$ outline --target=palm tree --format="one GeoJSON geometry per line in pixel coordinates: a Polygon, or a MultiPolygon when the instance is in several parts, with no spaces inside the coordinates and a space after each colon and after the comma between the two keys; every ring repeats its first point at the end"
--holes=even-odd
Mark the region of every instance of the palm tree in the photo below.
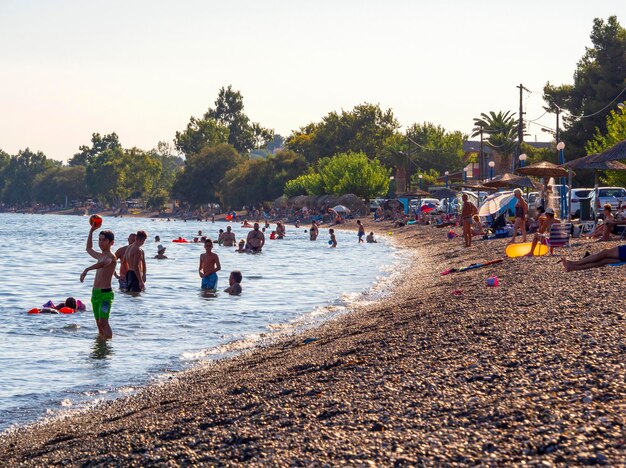
{"type": "Polygon", "coordinates": [[[511,166],[511,157],[515,150],[517,144],[515,140],[519,121],[514,117],[514,113],[507,111],[505,114],[501,111],[497,113],[491,111],[489,114],[481,113],[480,118],[474,118],[474,126],[472,137],[478,136],[481,130],[488,135],[486,144],[503,156],[503,166],[507,168],[511,166]]]}

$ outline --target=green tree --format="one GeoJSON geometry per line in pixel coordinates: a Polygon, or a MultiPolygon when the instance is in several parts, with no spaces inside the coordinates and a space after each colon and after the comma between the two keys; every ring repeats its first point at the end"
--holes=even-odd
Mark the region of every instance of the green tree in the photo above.
{"type": "Polygon", "coordinates": [[[245,161],[227,172],[222,182],[221,200],[224,205],[230,207],[239,207],[245,205],[256,205],[264,201],[274,200],[283,194],[283,189],[287,181],[295,178],[307,171],[308,165],[303,156],[289,150],[284,150],[269,156],[265,159],[259,158],[245,161]]]}
{"type": "Polygon", "coordinates": [[[2,195],[5,187],[9,179],[8,169],[10,162],[11,158],[9,154],[0,149],[0,200],[2,200],[2,195]]]}
{"type": "MultiPolygon", "coordinates": [[[[599,153],[622,141],[626,140],[626,100],[623,106],[617,110],[611,110],[607,117],[605,126],[606,130],[604,133],[597,127],[593,137],[585,143],[585,149],[588,154],[592,154],[599,153]]],[[[603,182],[610,186],[626,186],[626,171],[607,171],[602,178],[603,182]]]]}
{"type": "Polygon", "coordinates": [[[588,48],[576,67],[573,85],[566,84],[558,86],[547,83],[544,88],[544,99],[548,104],[547,109],[554,112],[557,106],[567,111],[563,116],[565,131],[562,137],[566,144],[566,155],[571,159],[582,156],[585,143],[592,138],[597,128],[603,135],[606,131],[606,120],[611,108],[611,102],[622,94],[626,85],[626,29],[619,24],[616,16],[611,16],[605,21],[599,18],[594,19],[591,35],[592,47],[588,48]],[[583,115],[588,117],[579,118],[583,115]]]}
{"type": "Polygon", "coordinates": [[[174,195],[181,200],[196,206],[206,203],[219,203],[220,191],[220,184],[227,171],[243,161],[233,146],[226,144],[221,144],[216,146],[203,148],[200,153],[189,155],[186,160],[184,169],[178,173],[172,190],[174,195]]]}
{"type": "Polygon", "coordinates": [[[217,145],[228,142],[229,138],[229,129],[224,125],[211,118],[204,117],[203,119],[197,119],[192,116],[185,131],[181,132],[177,132],[174,141],[177,150],[187,156],[199,153],[203,148],[217,145]]]}
{"type": "Polygon", "coordinates": [[[512,166],[512,157],[517,146],[516,141],[519,121],[514,117],[514,113],[509,111],[496,113],[492,111],[489,114],[481,113],[480,117],[474,119],[474,131],[471,136],[474,137],[480,134],[480,129],[482,126],[483,134],[487,136],[486,144],[498,153],[503,156],[503,166],[507,168],[512,166]]]}
{"type": "Polygon", "coordinates": [[[331,158],[324,158],[318,162],[317,171],[321,177],[325,193],[338,195],[351,193],[367,200],[371,198],[388,193],[390,171],[382,165],[378,159],[370,160],[365,153],[341,153],[331,158]]]}
{"type": "Polygon", "coordinates": [[[73,200],[77,200],[84,199],[87,195],[87,188],[85,182],[86,168],[79,164],[78,166],[66,167],[55,166],[38,175],[35,180],[33,186],[33,197],[38,202],[46,204],[64,204],[73,200]]]}
{"type": "Polygon", "coordinates": [[[463,142],[468,136],[459,131],[447,131],[442,126],[427,122],[421,124],[414,124],[408,128],[406,134],[409,139],[408,150],[410,154],[410,158],[413,163],[419,170],[426,171],[434,169],[441,173],[447,171],[455,171],[463,168],[463,142]]]}
{"type": "Polygon", "coordinates": [[[379,105],[365,103],[355,107],[352,111],[343,111],[339,114],[335,112],[331,112],[318,123],[311,123],[295,132],[286,140],[286,147],[304,156],[310,164],[321,158],[347,152],[361,152],[370,158],[378,157],[382,152],[386,140],[394,134],[399,125],[391,110],[382,111],[379,105]]]}
{"type": "Polygon", "coordinates": [[[87,166],[103,152],[109,149],[117,149],[122,148],[117,134],[114,132],[110,134],[102,136],[98,133],[93,133],[91,140],[91,147],[83,145],[79,147],[80,152],[75,154],[67,163],[71,166],[87,166]]]}
{"type": "Polygon", "coordinates": [[[418,187],[420,186],[420,180],[419,176],[422,175],[421,184],[423,190],[425,190],[428,186],[437,184],[437,180],[440,176],[440,172],[435,169],[430,169],[426,171],[420,170],[413,174],[411,181],[413,186],[418,187]]]}
{"type": "Polygon", "coordinates": [[[228,141],[239,153],[244,154],[255,148],[259,148],[266,145],[272,140],[273,132],[257,123],[251,123],[249,118],[245,115],[244,110],[243,97],[241,92],[233,90],[230,84],[227,88],[222,87],[215,102],[215,108],[210,108],[204,116],[205,120],[211,119],[229,130],[228,141]]]}
{"type": "Polygon", "coordinates": [[[125,188],[123,180],[124,164],[124,150],[120,147],[106,149],[102,152],[87,166],[85,179],[89,192],[100,201],[119,205],[120,201],[127,198],[131,192],[125,188]]]}
{"type": "Polygon", "coordinates": [[[144,197],[148,195],[157,188],[157,184],[162,172],[162,167],[161,162],[153,153],[144,151],[137,148],[134,148],[124,151],[123,160],[123,168],[120,179],[120,183],[124,193],[128,193],[132,196],[144,197]]]}
{"type": "Polygon", "coordinates": [[[62,165],[59,161],[55,161],[46,157],[42,152],[32,152],[28,147],[24,150],[20,150],[17,155],[11,157],[8,164],[5,169],[5,187],[3,193],[3,201],[8,204],[30,204],[33,200],[33,183],[36,177],[53,167],[62,165]]]}
{"type": "Polygon", "coordinates": [[[311,169],[309,173],[301,175],[293,179],[286,182],[284,190],[284,194],[289,197],[300,195],[320,195],[324,194],[324,187],[321,175],[315,172],[311,169]]]}

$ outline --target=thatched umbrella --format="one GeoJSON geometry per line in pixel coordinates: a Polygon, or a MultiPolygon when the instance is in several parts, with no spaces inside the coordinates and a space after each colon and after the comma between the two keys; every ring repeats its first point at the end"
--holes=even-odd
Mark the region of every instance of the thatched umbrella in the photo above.
{"type": "Polygon", "coordinates": [[[509,173],[505,173],[505,174],[494,179],[490,181],[484,183],[483,185],[489,187],[494,187],[503,188],[508,187],[535,188],[535,184],[529,177],[524,177],[509,173]]]}
{"type": "Polygon", "coordinates": [[[458,192],[449,188],[442,188],[432,193],[431,197],[434,198],[438,199],[451,198],[456,196],[458,192]]]}
{"type": "MultiPolygon", "coordinates": [[[[601,160],[599,153],[583,157],[565,163],[563,166],[569,169],[573,168],[594,170],[594,185],[595,199],[598,200],[598,171],[603,170],[626,170],[626,165],[616,160],[601,160]]],[[[570,192],[570,204],[571,202],[571,190],[570,192]]]]}
{"type": "Polygon", "coordinates": [[[601,162],[616,161],[626,159],[626,140],[623,140],[610,148],[602,152],[595,155],[597,158],[594,162],[601,162]]]}
{"type": "Polygon", "coordinates": [[[568,171],[562,167],[558,165],[551,163],[547,161],[543,161],[538,163],[518,168],[516,171],[517,173],[529,176],[542,177],[564,177],[568,175],[568,171]]]}

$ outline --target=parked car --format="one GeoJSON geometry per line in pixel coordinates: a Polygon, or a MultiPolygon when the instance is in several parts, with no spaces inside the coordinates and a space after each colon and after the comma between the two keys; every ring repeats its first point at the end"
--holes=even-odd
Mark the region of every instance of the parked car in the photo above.
{"type": "MultiPolygon", "coordinates": [[[[594,190],[593,188],[573,188],[572,190],[570,210],[573,218],[580,218],[580,208],[581,200],[586,199],[592,200],[592,194],[594,190]]],[[[593,217],[593,207],[591,204],[591,214],[593,217]]]]}
{"type": "Polygon", "coordinates": [[[374,199],[371,199],[370,202],[370,212],[375,212],[378,208],[380,206],[385,202],[385,199],[383,198],[378,198],[374,199]]]}
{"type": "Polygon", "coordinates": [[[593,190],[591,195],[596,213],[601,213],[604,205],[608,203],[611,205],[613,211],[616,211],[619,207],[621,203],[626,202],[626,189],[622,187],[598,187],[598,197],[596,201],[595,192],[593,190]]]}

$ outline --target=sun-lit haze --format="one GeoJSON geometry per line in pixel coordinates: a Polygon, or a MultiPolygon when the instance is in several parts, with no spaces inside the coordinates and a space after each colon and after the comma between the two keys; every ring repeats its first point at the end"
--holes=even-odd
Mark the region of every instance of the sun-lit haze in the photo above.
{"type": "MultiPolygon", "coordinates": [[[[612,0],[593,2],[586,0],[529,1],[525,2],[444,0],[438,2],[349,0],[319,1],[255,1],[219,2],[208,0],[160,1],[156,0],[66,1],[0,0],[0,148],[12,155],[25,148],[42,151],[49,157],[66,161],[84,144],[90,144],[91,134],[117,132],[124,147],[154,148],[159,140],[171,142],[176,132],[185,128],[191,116],[201,116],[215,101],[219,88],[230,84],[243,93],[246,115],[283,136],[333,111],[347,110],[365,101],[391,108],[403,127],[427,120],[451,130],[471,131],[473,118],[486,111],[518,111],[520,82],[532,92],[523,94],[526,117],[531,120],[543,115],[541,92],[547,80],[554,84],[572,83],[576,64],[591,43],[589,38],[594,18],[616,15],[623,24],[624,1],[612,0]]],[[[527,140],[548,141],[550,136],[531,124],[527,140]]],[[[554,116],[549,114],[538,121],[554,128],[554,116]]]]}

